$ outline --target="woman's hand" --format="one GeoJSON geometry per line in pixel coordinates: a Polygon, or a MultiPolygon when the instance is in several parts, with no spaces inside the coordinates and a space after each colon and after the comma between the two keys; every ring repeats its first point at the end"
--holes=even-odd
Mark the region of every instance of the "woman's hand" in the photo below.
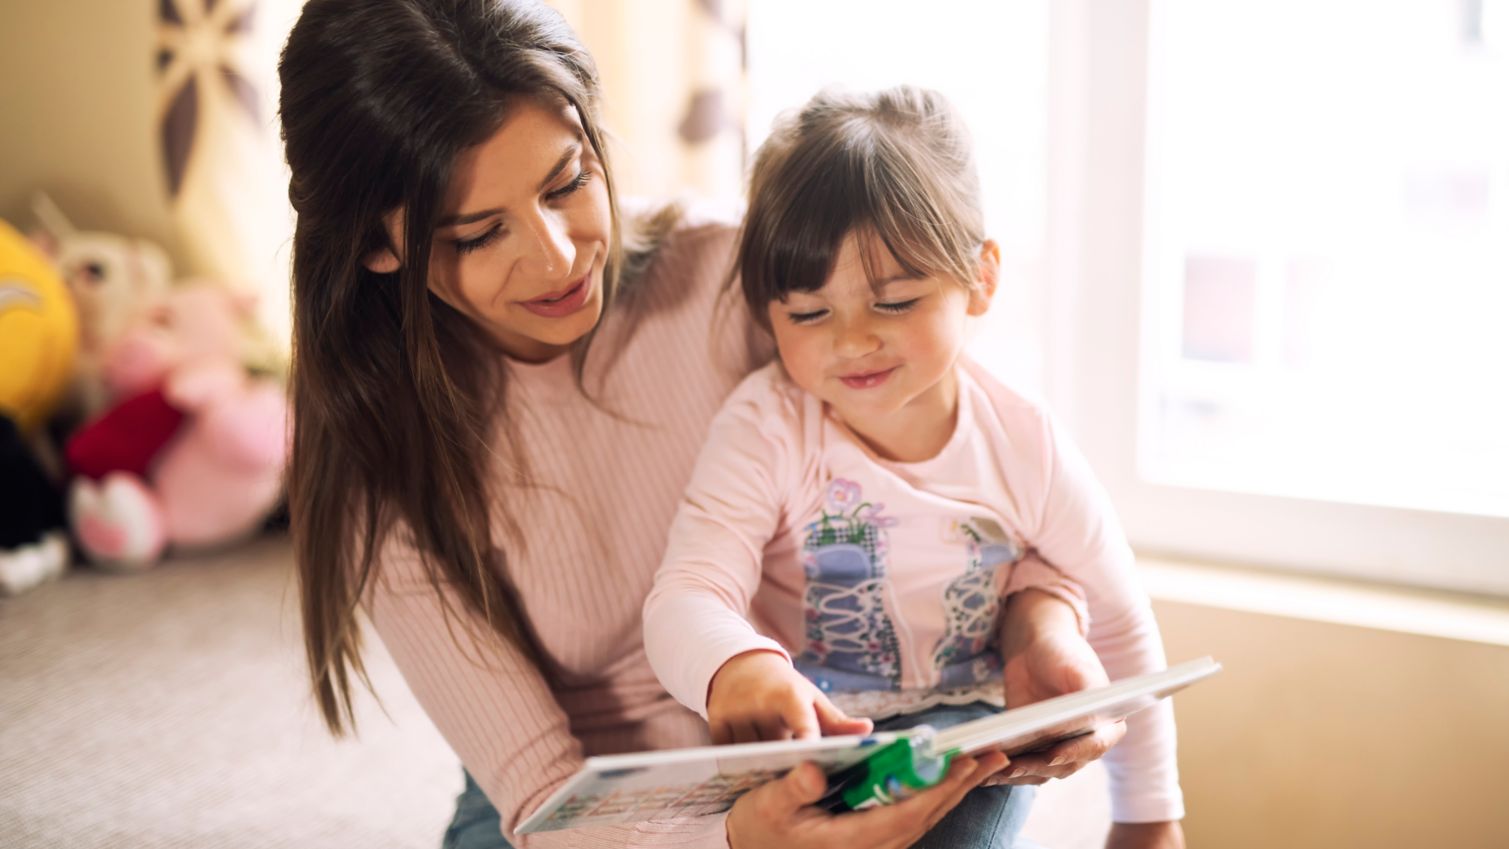
{"type": "Polygon", "coordinates": [[[871,720],[850,718],[840,710],[814,685],[794,669],[785,657],[770,651],[758,650],[736,655],[721,666],[709,687],[708,720],[714,744],[812,738],[826,735],[867,734],[874,728],[871,720]]]}
{"type": "MultiPolygon", "coordinates": [[[[1001,628],[1001,650],[1004,663],[1005,699],[1009,709],[1108,683],[1106,672],[1085,638],[1081,635],[1073,609],[1050,593],[1028,590],[1010,596],[1001,628]]],[[[1039,784],[1053,778],[1065,778],[1106,753],[1127,732],[1124,721],[1099,726],[1091,733],[1064,741],[1041,752],[1018,755],[1011,759],[1011,768],[988,783],[1039,784]]]]}
{"type": "Polygon", "coordinates": [[[849,846],[900,849],[916,842],[962,800],[965,795],[1003,767],[1008,761],[1000,752],[993,752],[973,758],[955,757],[943,782],[897,804],[837,815],[810,806],[824,794],[827,782],[820,769],[810,763],[802,764],[782,778],[764,784],[739,799],[730,812],[726,826],[731,849],[826,849],[849,846]]]}
{"type": "Polygon", "coordinates": [[[1114,823],[1105,842],[1106,849],[1184,849],[1185,843],[1181,825],[1176,821],[1146,823],[1114,823]]]}

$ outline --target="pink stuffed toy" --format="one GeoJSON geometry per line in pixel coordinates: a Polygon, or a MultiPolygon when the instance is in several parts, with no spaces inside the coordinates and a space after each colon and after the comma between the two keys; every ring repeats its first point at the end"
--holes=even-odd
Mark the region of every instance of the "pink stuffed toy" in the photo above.
{"type": "Polygon", "coordinates": [[[117,405],[73,436],[66,450],[75,474],[69,495],[69,519],[80,548],[94,563],[125,568],[144,568],[155,563],[167,548],[203,548],[236,540],[258,530],[278,501],[287,446],[287,408],[283,390],[273,381],[251,377],[241,363],[239,346],[245,337],[241,327],[251,305],[214,286],[200,285],[177,288],[155,300],[122,334],[103,359],[104,379],[117,405]]]}

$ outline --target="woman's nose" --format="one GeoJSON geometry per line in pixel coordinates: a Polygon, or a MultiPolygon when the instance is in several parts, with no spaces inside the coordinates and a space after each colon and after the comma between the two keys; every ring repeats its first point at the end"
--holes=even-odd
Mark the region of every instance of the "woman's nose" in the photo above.
{"type": "Polygon", "coordinates": [[[534,263],[541,274],[551,278],[565,278],[572,272],[576,249],[570,234],[568,224],[564,217],[547,211],[537,220],[532,232],[534,244],[532,252],[534,263]]]}

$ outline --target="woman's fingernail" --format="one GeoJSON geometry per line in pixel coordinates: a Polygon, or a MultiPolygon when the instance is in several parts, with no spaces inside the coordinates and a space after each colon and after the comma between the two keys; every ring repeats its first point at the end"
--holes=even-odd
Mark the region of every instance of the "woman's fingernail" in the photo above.
{"type": "Polygon", "coordinates": [[[1069,757],[1060,755],[1062,756],[1057,757],[1050,761],[1049,766],[1052,767],[1057,767],[1065,764],[1069,762],[1069,757]]]}
{"type": "Polygon", "coordinates": [[[1008,778],[1017,778],[1022,776],[1026,774],[1025,768],[1019,767],[1010,772],[1008,778]]]}

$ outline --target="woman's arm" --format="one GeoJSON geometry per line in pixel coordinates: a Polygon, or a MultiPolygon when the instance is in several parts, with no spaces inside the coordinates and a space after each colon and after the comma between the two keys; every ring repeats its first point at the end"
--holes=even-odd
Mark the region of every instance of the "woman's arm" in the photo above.
{"type": "Polygon", "coordinates": [[[614,827],[599,827],[517,836],[511,830],[583,764],[582,744],[571,734],[569,722],[542,673],[521,653],[475,621],[456,598],[450,599],[455,615],[448,615],[440,598],[422,572],[415,554],[384,556],[380,576],[368,597],[369,617],[418,701],[499,812],[507,839],[518,849],[583,849],[587,847],[724,846],[722,817],[688,819],[614,827]]]}
{"type": "Polygon", "coordinates": [[[878,849],[902,849],[916,842],[962,800],[964,796],[1002,768],[1007,760],[999,751],[979,756],[954,758],[944,782],[898,804],[834,816],[811,806],[825,792],[826,782],[817,767],[805,763],[782,778],[755,789],[738,801],[727,818],[728,841],[732,849],[830,849],[834,847],[874,847],[878,849]]]}
{"type": "MultiPolygon", "coordinates": [[[[1079,631],[1083,620],[1075,609],[1058,597],[1037,590],[1012,595],[1000,634],[1004,661],[1007,705],[1018,706],[1107,683],[1108,678],[1094,651],[1079,631]]],[[[1040,784],[1051,778],[1065,778],[1113,748],[1126,734],[1125,720],[1098,728],[1090,734],[1067,741],[1038,754],[1017,756],[1006,771],[986,783],[1040,784]]],[[[1184,849],[1182,828],[1175,819],[1144,822],[1114,822],[1106,843],[1107,849],[1184,849]]]]}

